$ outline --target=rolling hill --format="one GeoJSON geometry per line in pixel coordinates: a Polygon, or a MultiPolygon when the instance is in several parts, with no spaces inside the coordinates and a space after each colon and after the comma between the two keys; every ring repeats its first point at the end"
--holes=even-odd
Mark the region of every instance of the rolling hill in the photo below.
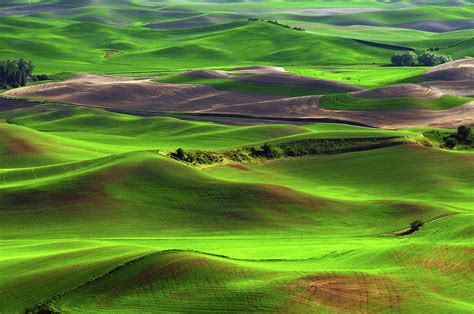
{"type": "Polygon", "coordinates": [[[0,68],[0,117],[0,313],[154,313],[158,312],[383,313],[474,313],[473,279],[474,135],[474,74],[473,70],[474,4],[472,0],[329,1],[179,0],[0,0],[0,60],[24,57],[37,65],[24,87],[15,87],[25,73],[19,61],[0,68]],[[391,55],[408,51],[452,56],[455,61],[433,66],[390,66],[391,55]]]}

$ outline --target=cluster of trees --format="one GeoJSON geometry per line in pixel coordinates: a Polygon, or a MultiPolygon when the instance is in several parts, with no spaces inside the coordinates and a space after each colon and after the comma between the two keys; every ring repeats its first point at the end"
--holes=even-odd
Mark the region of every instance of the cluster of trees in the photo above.
{"type": "Polygon", "coordinates": [[[456,133],[452,135],[448,136],[444,138],[444,146],[448,148],[452,149],[458,145],[460,144],[463,145],[470,145],[474,144],[473,134],[471,128],[465,125],[460,125],[462,126],[459,126],[456,133]]]}
{"type": "Polygon", "coordinates": [[[28,79],[33,77],[32,76],[35,65],[31,61],[20,58],[15,60],[0,60],[0,88],[14,88],[18,87],[25,86],[28,79]]]}
{"type": "Polygon", "coordinates": [[[426,52],[420,55],[412,51],[411,51],[400,54],[396,54],[391,57],[391,61],[392,65],[399,66],[414,66],[418,65],[425,66],[432,66],[452,61],[452,59],[450,56],[444,55],[439,56],[432,52],[426,52]]]}
{"type": "Polygon", "coordinates": [[[273,159],[283,157],[284,153],[281,147],[266,143],[259,148],[252,147],[250,150],[251,155],[255,157],[263,157],[269,159],[273,159]]]}
{"type": "Polygon", "coordinates": [[[267,22],[276,25],[286,28],[295,30],[300,31],[304,31],[305,29],[298,27],[293,27],[286,24],[283,24],[279,22],[276,20],[267,20],[254,18],[250,18],[247,20],[252,21],[256,21],[267,22]]]}

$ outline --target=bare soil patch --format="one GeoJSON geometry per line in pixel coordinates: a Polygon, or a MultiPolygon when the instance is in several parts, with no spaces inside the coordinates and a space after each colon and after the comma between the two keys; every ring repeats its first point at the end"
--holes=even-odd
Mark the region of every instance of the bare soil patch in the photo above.
{"type": "Polygon", "coordinates": [[[362,273],[341,274],[331,273],[322,274],[303,277],[292,284],[287,288],[296,292],[296,296],[290,300],[289,304],[285,307],[294,306],[298,307],[299,304],[306,304],[311,305],[314,310],[336,312],[375,312],[389,309],[396,310],[409,292],[403,290],[403,286],[396,282],[388,276],[382,275],[375,276],[362,273]]]}
{"type": "Polygon", "coordinates": [[[443,64],[433,67],[427,72],[422,76],[434,80],[451,81],[474,80],[474,58],[467,58],[443,64]]]}
{"type": "Polygon", "coordinates": [[[394,27],[402,28],[406,28],[438,33],[455,31],[459,30],[470,29],[474,28],[474,19],[465,19],[463,20],[426,20],[400,24],[394,25],[394,27]]]}
{"type": "Polygon", "coordinates": [[[135,79],[119,77],[92,75],[83,75],[72,80],[56,83],[51,83],[21,88],[8,91],[3,95],[13,97],[29,97],[48,100],[116,109],[155,112],[190,112],[208,109],[225,104],[229,105],[243,103],[250,103],[268,100],[276,100],[284,96],[278,96],[219,91],[209,86],[194,84],[174,84],[153,82],[147,79],[135,79]]]}
{"type": "Polygon", "coordinates": [[[420,85],[425,87],[437,89],[446,94],[461,96],[474,96],[474,79],[470,80],[450,81],[431,81],[420,83],[420,85]]]}
{"type": "MultiPolygon", "coordinates": [[[[159,83],[142,78],[130,78],[94,75],[83,75],[74,79],[58,83],[52,83],[15,89],[4,93],[4,96],[17,97],[26,97],[101,107],[123,112],[155,114],[157,113],[182,112],[198,114],[224,115],[263,119],[312,119],[344,122],[383,128],[395,129],[419,126],[456,127],[461,124],[474,125],[474,102],[446,110],[380,110],[366,111],[326,110],[319,107],[319,96],[290,97],[278,95],[250,94],[237,92],[220,91],[208,86],[196,84],[181,84],[159,83]]],[[[293,76],[285,81],[288,76],[273,73],[269,74],[242,77],[251,81],[270,83],[292,84],[293,76]]],[[[429,87],[401,89],[406,94],[431,97],[441,92],[429,87]]],[[[360,89],[340,83],[329,82],[329,87],[339,88],[360,89]]],[[[313,83],[319,86],[328,86],[325,82],[309,79],[309,84],[313,83]]],[[[395,95],[390,88],[382,91],[384,97],[395,95]]],[[[381,95],[380,91],[369,91],[376,94],[372,96],[381,95]]],[[[210,72],[198,72],[206,76],[210,72]]],[[[398,96],[402,95],[399,90],[395,90],[398,96]]]]}
{"type": "Polygon", "coordinates": [[[316,15],[325,16],[343,14],[357,13],[372,12],[384,10],[380,8],[352,8],[348,7],[340,8],[334,7],[336,8],[297,8],[275,9],[268,10],[248,11],[244,12],[247,13],[259,14],[264,13],[298,13],[308,15],[316,15]]]}

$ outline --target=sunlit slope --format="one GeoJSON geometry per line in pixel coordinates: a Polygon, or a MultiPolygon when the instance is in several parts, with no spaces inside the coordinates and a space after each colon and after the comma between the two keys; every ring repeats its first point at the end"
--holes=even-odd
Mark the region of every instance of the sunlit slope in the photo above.
{"type": "Polygon", "coordinates": [[[261,165],[245,165],[247,171],[227,166],[206,169],[210,174],[220,177],[235,180],[239,182],[270,182],[316,195],[321,195],[354,200],[386,200],[411,201],[421,205],[436,202],[440,207],[449,208],[454,211],[465,211],[470,209],[474,200],[470,186],[474,164],[474,155],[470,153],[456,153],[440,151],[419,145],[404,145],[395,147],[368,151],[326,156],[277,161],[261,165]]]}
{"type": "Polygon", "coordinates": [[[2,249],[0,272],[7,274],[0,279],[0,308],[7,312],[20,312],[36,306],[66,312],[105,312],[192,311],[212,308],[224,311],[348,312],[353,310],[418,312],[428,307],[440,312],[459,312],[472,310],[469,251],[472,246],[472,190],[474,155],[470,152],[449,152],[417,145],[407,145],[361,152],[209,167],[204,170],[181,163],[161,154],[177,148],[218,150],[307,138],[364,138],[395,136],[420,137],[424,129],[390,131],[335,124],[232,126],[162,117],[140,117],[113,113],[93,108],[46,105],[6,112],[0,116],[10,123],[2,125],[5,135],[0,149],[8,149],[8,138],[20,138],[42,154],[30,155],[25,151],[4,154],[5,165],[0,172],[0,245],[2,249]],[[394,236],[393,232],[406,229],[416,219],[427,223],[418,231],[404,238],[394,236]]]}
{"type": "Polygon", "coordinates": [[[127,239],[92,241],[79,240],[40,242],[25,241],[6,248],[9,258],[1,260],[0,267],[3,271],[27,272],[33,264],[41,264],[25,276],[4,278],[0,284],[11,293],[2,299],[3,309],[18,311],[36,306],[63,311],[92,311],[115,312],[125,309],[129,312],[158,311],[193,311],[212,308],[224,311],[282,311],[289,312],[340,311],[344,312],[359,309],[370,311],[391,311],[416,312],[428,307],[441,312],[468,312],[472,308],[466,242],[456,237],[457,245],[432,241],[432,231],[438,228],[446,235],[446,230],[461,221],[449,222],[452,217],[430,224],[407,240],[387,237],[369,237],[341,238],[332,237],[310,238],[301,237],[272,239],[239,238],[147,239],[127,239]],[[27,256],[20,254],[25,249],[34,250],[37,256],[27,256]],[[189,247],[204,249],[220,255],[188,250],[189,247]],[[22,290],[14,285],[22,282],[22,290]],[[165,250],[170,247],[182,250],[165,250]],[[236,255],[246,256],[236,259],[236,255]]]}
{"type": "Polygon", "coordinates": [[[18,180],[8,177],[2,188],[1,198],[5,211],[0,212],[3,227],[1,235],[25,238],[35,235],[44,238],[59,238],[73,235],[84,237],[148,237],[156,235],[178,236],[186,234],[223,234],[239,230],[243,234],[271,234],[273,228],[278,228],[282,234],[303,232],[308,233],[339,229],[344,223],[339,216],[351,217],[354,228],[343,233],[381,233],[389,227],[394,230],[404,228],[413,220],[420,218],[427,220],[450,212],[446,209],[429,206],[412,206],[391,200],[369,204],[363,201],[335,200],[322,195],[310,195],[287,188],[266,183],[241,183],[212,178],[201,171],[150,152],[146,153],[132,153],[94,162],[86,162],[47,169],[37,169],[17,170],[18,180]]]}
{"type": "Polygon", "coordinates": [[[38,106],[20,111],[3,113],[11,123],[20,125],[64,138],[77,141],[83,146],[104,151],[120,153],[137,150],[176,149],[180,147],[199,149],[226,149],[258,143],[278,138],[283,138],[312,132],[314,131],[305,127],[284,124],[280,125],[269,125],[238,127],[206,122],[189,121],[166,117],[141,117],[113,113],[103,110],[83,107],[47,106],[38,106]]]}
{"type": "Polygon", "coordinates": [[[47,134],[19,126],[8,124],[0,124],[0,152],[1,168],[22,168],[38,166],[43,166],[98,157],[104,155],[97,149],[84,147],[77,143],[53,135],[47,134]]]}
{"type": "Polygon", "coordinates": [[[346,38],[322,36],[293,30],[263,22],[255,22],[241,21],[228,24],[178,31],[163,31],[134,27],[121,28],[100,23],[61,21],[34,18],[0,17],[0,26],[5,30],[0,37],[4,45],[0,53],[0,58],[17,58],[19,48],[23,56],[33,60],[37,65],[37,71],[51,73],[63,71],[111,72],[130,71],[132,65],[135,72],[145,70],[214,67],[223,67],[260,64],[295,65],[383,63],[393,54],[393,50],[370,46],[346,38]],[[335,53],[344,50],[343,54],[335,53]]]}
{"type": "Polygon", "coordinates": [[[2,312],[15,313],[20,313],[58,294],[72,289],[95,277],[99,276],[120,264],[148,253],[151,250],[141,247],[135,247],[128,245],[118,245],[102,243],[95,241],[66,241],[62,240],[52,241],[42,241],[37,239],[22,241],[1,241],[2,255],[0,262],[0,269],[3,274],[9,274],[0,277],[0,307],[2,312]]]}

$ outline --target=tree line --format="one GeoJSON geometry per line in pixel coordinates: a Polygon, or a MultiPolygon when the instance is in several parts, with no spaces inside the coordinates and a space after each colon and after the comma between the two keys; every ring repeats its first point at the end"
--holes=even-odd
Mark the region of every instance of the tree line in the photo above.
{"type": "Polygon", "coordinates": [[[25,86],[28,79],[32,77],[33,71],[35,67],[32,61],[26,60],[22,58],[14,60],[0,60],[0,87],[5,89],[10,88],[15,88],[25,86]]]}
{"type": "Polygon", "coordinates": [[[441,64],[452,61],[451,56],[445,55],[438,56],[438,55],[432,52],[426,52],[420,55],[412,51],[408,51],[410,52],[406,52],[399,54],[393,55],[391,58],[391,64],[395,66],[414,66],[418,65],[423,66],[433,66],[441,64]]]}

